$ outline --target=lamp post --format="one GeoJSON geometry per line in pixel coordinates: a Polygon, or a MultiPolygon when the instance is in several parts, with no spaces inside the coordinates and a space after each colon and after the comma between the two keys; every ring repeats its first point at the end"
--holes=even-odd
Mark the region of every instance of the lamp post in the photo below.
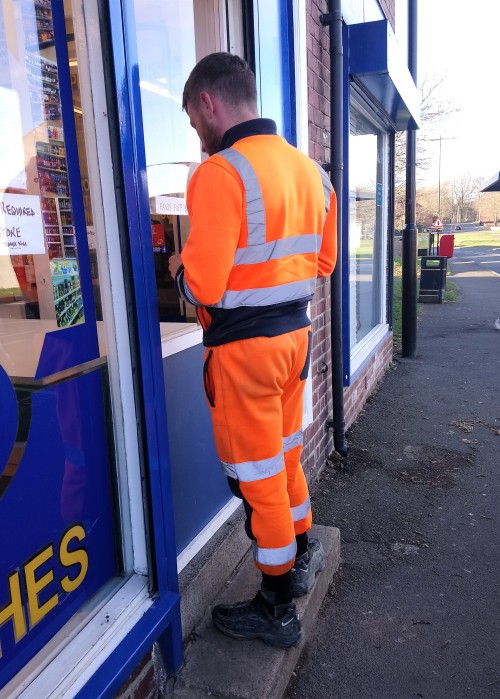
{"type": "Polygon", "coordinates": [[[442,143],[442,138],[440,134],[439,139],[439,150],[438,173],[438,216],[441,221],[441,165],[442,143]]]}
{"type": "Polygon", "coordinates": [[[441,174],[442,152],[442,140],[455,140],[457,137],[443,137],[440,135],[436,138],[427,139],[430,141],[439,141],[439,146],[438,169],[438,216],[441,220],[441,174]]]}

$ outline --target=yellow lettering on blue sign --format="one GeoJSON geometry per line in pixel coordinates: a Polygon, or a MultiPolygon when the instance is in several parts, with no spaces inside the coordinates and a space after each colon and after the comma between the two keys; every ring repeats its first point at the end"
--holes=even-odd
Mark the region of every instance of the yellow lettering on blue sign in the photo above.
{"type": "Polygon", "coordinates": [[[53,556],[53,547],[51,543],[24,565],[24,571],[28,602],[28,611],[31,628],[41,621],[58,603],[58,597],[57,593],[53,595],[44,603],[40,605],[39,598],[39,593],[54,580],[54,572],[52,569],[37,579],[36,572],[39,567],[53,556]]]}
{"type": "Polygon", "coordinates": [[[73,551],[68,551],[68,545],[71,540],[75,538],[81,541],[85,538],[85,531],[82,525],[75,525],[68,530],[64,535],[60,543],[59,556],[61,564],[65,567],[69,567],[76,564],[80,564],[80,571],[73,579],[68,576],[64,576],[60,582],[62,589],[68,593],[73,591],[79,587],[85,577],[88,570],[88,556],[87,552],[84,548],[76,549],[73,551]]]}
{"type": "MultiPolygon", "coordinates": [[[[0,627],[11,619],[13,624],[16,643],[27,634],[27,630],[26,623],[21,596],[19,573],[16,571],[9,576],[8,580],[10,597],[10,601],[0,609],[0,627]]],[[[0,646],[0,659],[2,656],[1,644],[0,646]]]]}
{"type": "MultiPolygon", "coordinates": [[[[18,643],[32,628],[46,617],[59,604],[59,594],[56,592],[43,602],[40,601],[40,595],[55,579],[54,566],[50,567],[43,575],[39,575],[39,569],[54,557],[54,545],[50,543],[8,576],[9,600],[0,610],[0,628],[10,621],[13,626],[15,642],[18,643]],[[26,591],[26,601],[23,596],[21,589],[21,578],[19,570],[23,572],[26,591]],[[27,626],[25,608],[26,606],[29,622],[27,626]]],[[[83,542],[86,536],[85,528],[80,524],[74,524],[61,537],[58,551],[60,564],[65,568],[80,566],[71,578],[69,574],[63,576],[59,581],[62,592],[71,593],[78,588],[84,580],[88,571],[89,562],[87,550],[82,546],[70,550],[71,542],[76,539],[78,543],[83,542]]],[[[0,644],[0,659],[3,651],[0,644]]]]}

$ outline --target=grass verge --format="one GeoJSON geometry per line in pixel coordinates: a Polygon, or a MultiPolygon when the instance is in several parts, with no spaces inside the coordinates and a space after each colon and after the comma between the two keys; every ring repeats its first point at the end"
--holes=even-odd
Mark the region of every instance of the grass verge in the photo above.
{"type": "Polygon", "coordinates": [[[489,247],[495,247],[500,245],[500,231],[487,231],[483,232],[474,232],[454,233],[454,247],[480,247],[484,246],[489,247]]]}

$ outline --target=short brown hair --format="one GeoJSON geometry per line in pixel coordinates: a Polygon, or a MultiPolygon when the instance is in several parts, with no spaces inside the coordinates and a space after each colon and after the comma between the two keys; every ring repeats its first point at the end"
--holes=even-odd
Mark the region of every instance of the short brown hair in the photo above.
{"type": "Polygon", "coordinates": [[[239,56],[225,52],[211,53],[199,61],[193,69],[184,87],[182,105],[183,110],[187,110],[188,104],[198,106],[199,96],[202,91],[212,92],[216,94],[228,104],[234,106],[245,104],[257,108],[257,97],[255,76],[246,62],[239,56]]]}

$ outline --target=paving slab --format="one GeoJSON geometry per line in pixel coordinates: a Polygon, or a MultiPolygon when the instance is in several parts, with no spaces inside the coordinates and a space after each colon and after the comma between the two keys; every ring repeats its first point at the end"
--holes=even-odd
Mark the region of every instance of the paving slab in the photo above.
{"type": "MultiPolygon", "coordinates": [[[[272,648],[258,640],[246,641],[237,641],[222,634],[214,626],[208,609],[200,624],[191,635],[191,641],[185,651],[185,662],[175,681],[172,696],[176,699],[198,699],[209,696],[230,699],[279,699],[285,691],[304,646],[284,650],[272,648]]],[[[320,607],[340,562],[340,534],[337,528],[322,526],[314,526],[310,534],[320,539],[324,546],[327,562],[325,570],[317,576],[315,585],[310,593],[296,602],[306,638],[313,626],[320,607]]],[[[225,586],[215,603],[226,604],[252,598],[260,584],[260,574],[254,565],[251,553],[247,553],[239,566],[225,586]]]]}

